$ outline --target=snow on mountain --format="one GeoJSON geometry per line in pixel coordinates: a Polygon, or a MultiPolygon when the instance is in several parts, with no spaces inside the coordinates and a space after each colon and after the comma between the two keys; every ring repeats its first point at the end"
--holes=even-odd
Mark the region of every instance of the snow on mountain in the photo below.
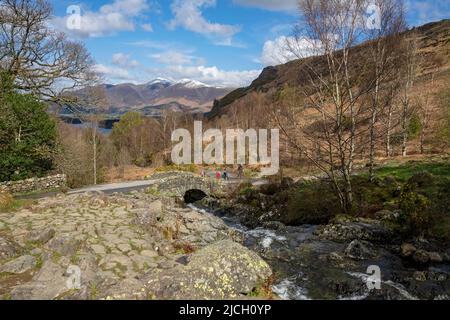
{"type": "Polygon", "coordinates": [[[206,84],[199,81],[194,80],[190,79],[183,79],[176,82],[175,85],[181,85],[187,88],[192,88],[192,89],[205,87],[206,88],[211,88],[212,86],[206,84]]]}
{"type": "Polygon", "coordinates": [[[159,77],[147,83],[149,85],[160,84],[164,84],[171,85],[174,83],[170,80],[165,78],[161,78],[159,77]]]}

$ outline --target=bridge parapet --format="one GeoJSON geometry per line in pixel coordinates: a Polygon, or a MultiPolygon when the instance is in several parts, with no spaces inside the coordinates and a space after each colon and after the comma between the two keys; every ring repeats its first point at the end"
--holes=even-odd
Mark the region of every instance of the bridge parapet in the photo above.
{"type": "Polygon", "coordinates": [[[151,187],[161,195],[173,197],[184,197],[186,193],[191,190],[199,190],[210,196],[222,193],[224,190],[224,186],[221,182],[211,178],[205,178],[195,174],[187,172],[171,171],[173,172],[158,173],[149,177],[148,179],[158,181],[151,187]]]}

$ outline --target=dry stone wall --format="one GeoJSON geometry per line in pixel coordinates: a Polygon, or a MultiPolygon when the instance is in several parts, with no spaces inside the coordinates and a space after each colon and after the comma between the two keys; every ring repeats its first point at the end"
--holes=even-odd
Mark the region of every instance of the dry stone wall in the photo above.
{"type": "Polygon", "coordinates": [[[67,186],[67,180],[66,175],[59,174],[61,175],[57,175],[40,178],[33,178],[25,180],[17,181],[12,181],[0,183],[0,192],[8,192],[12,194],[25,193],[39,191],[46,191],[64,188],[67,186]]]}

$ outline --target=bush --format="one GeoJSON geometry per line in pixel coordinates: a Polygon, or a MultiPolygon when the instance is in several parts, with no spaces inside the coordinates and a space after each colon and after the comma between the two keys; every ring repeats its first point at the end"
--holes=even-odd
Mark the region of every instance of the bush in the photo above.
{"type": "Polygon", "coordinates": [[[437,191],[435,196],[432,200],[433,206],[434,207],[437,213],[450,215],[450,178],[445,178],[447,179],[441,179],[441,181],[437,182],[437,191]]]}
{"type": "Polygon", "coordinates": [[[446,178],[436,183],[437,187],[437,191],[431,199],[431,208],[432,218],[430,231],[430,235],[439,240],[441,240],[447,243],[450,243],[450,179],[446,178]]]}
{"type": "Polygon", "coordinates": [[[140,156],[135,160],[134,159],[134,164],[138,167],[144,168],[148,166],[151,162],[150,159],[148,159],[144,158],[146,157],[140,156]]]}
{"type": "Polygon", "coordinates": [[[238,195],[245,196],[250,195],[254,190],[252,183],[248,182],[243,182],[245,183],[241,183],[236,190],[236,192],[238,195]]]}
{"type": "Polygon", "coordinates": [[[426,171],[424,171],[413,175],[408,181],[407,183],[410,185],[416,184],[415,185],[420,188],[429,186],[433,183],[434,179],[433,175],[432,175],[426,171]]]}
{"type": "Polygon", "coordinates": [[[280,184],[276,183],[269,183],[271,184],[263,185],[260,187],[260,191],[262,194],[270,196],[274,195],[282,190],[280,184]]]}
{"type": "Polygon", "coordinates": [[[265,184],[260,187],[260,192],[265,195],[272,196],[277,194],[285,190],[287,190],[294,186],[294,182],[293,178],[285,177],[281,179],[269,179],[269,183],[265,184]]]}
{"type": "Polygon", "coordinates": [[[340,203],[333,190],[330,184],[326,182],[312,182],[310,183],[304,183],[291,190],[288,199],[287,209],[288,213],[286,222],[289,224],[326,224],[337,215],[342,213],[340,203]]]}
{"type": "Polygon", "coordinates": [[[397,184],[394,178],[391,178],[387,180],[376,177],[374,182],[370,182],[365,175],[352,177],[353,190],[354,194],[354,212],[365,217],[372,217],[379,211],[390,207],[391,201],[400,195],[397,192],[397,184]]]}
{"type": "Polygon", "coordinates": [[[416,186],[413,184],[406,184],[401,192],[399,202],[399,206],[401,213],[398,220],[397,227],[398,231],[404,236],[422,236],[426,234],[431,226],[431,216],[428,210],[430,206],[430,202],[428,198],[416,192],[416,186]]]}

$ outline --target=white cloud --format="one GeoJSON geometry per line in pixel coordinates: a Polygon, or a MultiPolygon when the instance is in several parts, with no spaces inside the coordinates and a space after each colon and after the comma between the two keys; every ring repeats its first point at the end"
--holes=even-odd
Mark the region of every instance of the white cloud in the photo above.
{"type": "Polygon", "coordinates": [[[150,49],[165,50],[173,46],[171,45],[173,44],[169,43],[156,41],[146,40],[140,40],[142,41],[137,41],[128,43],[129,45],[138,47],[143,48],[150,49]]]}
{"type": "Polygon", "coordinates": [[[179,26],[191,31],[210,37],[215,40],[216,44],[227,45],[231,45],[233,36],[241,30],[240,26],[215,23],[208,21],[203,15],[201,9],[204,8],[216,6],[216,0],[174,0],[171,6],[174,17],[168,25],[170,29],[174,29],[179,26]]]}
{"type": "Polygon", "coordinates": [[[296,12],[298,7],[298,0],[233,0],[233,2],[239,5],[251,7],[255,7],[268,10],[277,11],[289,11],[296,12]]]}
{"type": "Polygon", "coordinates": [[[260,75],[261,70],[257,70],[239,71],[235,70],[231,71],[222,70],[215,66],[208,67],[206,66],[183,66],[179,65],[177,66],[167,66],[166,68],[154,70],[148,70],[153,74],[157,74],[166,78],[170,78],[176,80],[187,78],[193,79],[213,86],[230,87],[240,87],[247,86],[260,75]]]}
{"type": "Polygon", "coordinates": [[[109,81],[116,81],[131,80],[131,76],[127,70],[119,67],[115,67],[107,66],[102,64],[98,64],[94,66],[94,71],[100,74],[101,75],[109,81]]]}
{"type": "Polygon", "coordinates": [[[140,66],[140,64],[137,60],[133,60],[131,59],[131,55],[122,53],[117,53],[112,56],[112,60],[113,64],[119,66],[119,67],[130,68],[135,68],[140,66]]]}
{"type": "Polygon", "coordinates": [[[154,59],[158,62],[162,64],[173,65],[181,65],[192,64],[192,63],[195,58],[195,57],[185,53],[173,50],[168,50],[170,51],[167,51],[150,55],[150,57],[154,59]]]}
{"type": "Polygon", "coordinates": [[[52,22],[55,27],[64,31],[69,34],[75,35],[81,37],[100,37],[112,34],[116,32],[125,31],[134,31],[136,27],[135,24],[135,19],[150,8],[146,0],[114,0],[114,2],[102,6],[98,12],[86,11],[81,11],[81,28],[72,30],[67,28],[67,23],[68,17],[55,17],[52,22]]]}
{"type": "Polygon", "coordinates": [[[142,12],[149,8],[148,4],[146,0],[115,0],[112,4],[108,4],[101,7],[100,12],[104,14],[117,13],[121,13],[127,16],[137,16],[142,12]]]}
{"type": "Polygon", "coordinates": [[[279,36],[278,39],[266,41],[263,48],[260,60],[261,63],[266,66],[283,64],[296,59],[304,58],[322,53],[318,42],[307,38],[303,38],[297,39],[293,37],[279,36]]]}
{"type": "Polygon", "coordinates": [[[153,32],[153,28],[152,24],[148,23],[144,23],[146,24],[142,24],[141,26],[143,30],[149,32],[153,32]]]}

